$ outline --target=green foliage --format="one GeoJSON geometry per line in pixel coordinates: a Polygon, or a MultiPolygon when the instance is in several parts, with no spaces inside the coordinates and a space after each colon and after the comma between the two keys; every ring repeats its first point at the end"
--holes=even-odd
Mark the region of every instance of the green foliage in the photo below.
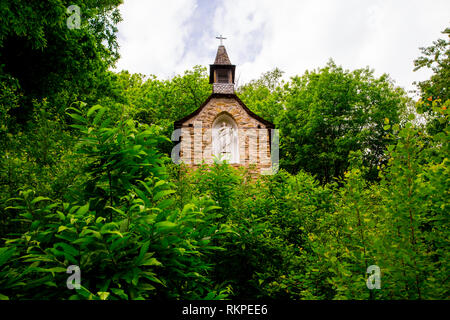
{"type": "Polygon", "coordinates": [[[394,296],[412,299],[422,298],[433,299],[447,295],[450,287],[444,283],[448,273],[447,267],[442,259],[448,259],[447,253],[442,252],[442,247],[448,246],[448,216],[444,212],[448,206],[448,196],[449,172],[445,169],[448,158],[430,160],[426,158],[433,148],[448,148],[448,134],[444,145],[426,146],[419,130],[409,123],[398,132],[398,143],[388,148],[390,157],[387,172],[382,176],[381,189],[383,198],[382,215],[386,227],[382,237],[377,241],[389,243],[391,247],[391,251],[385,251],[382,256],[385,266],[385,277],[393,282],[401,280],[404,287],[393,287],[383,292],[387,297],[394,296]],[[437,282],[442,282],[443,286],[435,286],[437,282]],[[440,175],[439,181],[434,178],[436,174],[440,175]]]}
{"type": "Polygon", "coordinates": [[[282,108],[282,103],[284,100],[282,86],[284,82],[280,80],[284,72],[277,68],[276,68],[271,71],[265,73],[258,79],[241,86],[237,89],[237,93],[245,104],[253,111],[267,120],[274,122],[279,113],[282,108]]]}
{"type": "Polygon", "coordinates": [[[331,182],[333,178],[342,177],[349,164],[349,155],[351,151],[361,150],[365,165],[371,170],[372,179],[377,166],[383,163],[383,151],[389,140],[385,138],[383,123],[384,118],[389,118],[392,124],[399,123],[401,114],[405,108],[406,99],[401,89],[395,89],[387,75],[375,78],[372,71],[368,69],[358,69],[351,72],[345,71],[330,61],[326,67],[312,72],[307,72],[301,77],[294,77],[287,87],[287,98],[285,110],[281,114],[278,121],[280,132],[280,141],[283,161],[281,165],[292,171],[302,169],[316,175],[318,179],[324,182],[331,182]]]}
{"type": "Polygon", "coordinates": [[[3,151],[0,155],[0,299],[89,299],[93,300],[270,298],[284,299],[448,299],[449,223],[449,155],[448,41],[438,40],[415,61],[416,68],[430,67],[434,73],[430,80],[419,84],[421,98],[411,111],[412,102],[385,74],[377,79],[369,68],[347,71],[330,61],[325,67],[282,81],[282,72],[277,68],[238,88],[238,94],[251,109],[281,129],[281,170],[273,176],[257,176],[254,169],[217,163],[194,168],[170,163],[172,123],[197,109],[211,92],[206,68],[199,66],[166,80],[134,73],[107,71],[117,59],[116,24],[120,19],[117,0],[77,2],[82,12],[81,29],[66,28],[68,1],[54,0],[45,2],[0,1],[0,145],[3,151]],[[367,289],[367,268],[373,264],[381,268],[381,290],[367,289]],[[81,267],[81,289],[67,289],[68,266],[81,267]]]}
{"type": "Polygon", "coordinates": [[[2,251],[2,264],[6,264],[2,269],[8,279],[2,287],[2,296],[18,299],[84,298],[95,299],[147,299],[157,295],[172,298],[198,299],[206,296],[213,297],[222,289],[208,278],[207,271],[211,268],[204,256],[210,252],[221,248],[211,245],[212,240],[228,230],[214,224],[214,207],[208,206],[207,202],[189,203],[179,210],[169,195],[175,192],[168,181],[160,155],[152,147],[159,137],[154,135],[146,125],[138,126],[131,120],[111,124],[101,116],[107,114],[104,107],[94,106],[84,115],[75,108],[71,114],[80,124],[72,125],[81,131],[80,140],[76,147],[76,153],[90,159],[81,171],[86,177],[85,185],[73,186],[68,193],[69,202],[53,201],[49,198],[35,195],[32,190],[21,191],[19,197],[10,199],[8,210],[14,211],[14,221],[19,224],[22,234],[10,234],[2,251]],[[65,287],[66,269],[70,265],[78,265],[82,271],[82,289],[74,293],[65,287]]]}
{"type": "MultiPolygon", "coordinates": [[[[205,67],[195,66],[193,70],[187,71],[182,75],[178,75],[168,80],[160,80],[153,76],[146,77],[140,74],[129,74],[126,70],[115,75],[114,83],[116,94],[121,99],[115,99],[112,103],[121,103],[128,109],[132,117],[144,123],[162,125],[173,124],[173,122],[187,115],[197,109],[211,93],[211,89],[205,67]]],[[[105,101],[111,101],[111,99],[105,98],[105,101]]]]}
{"type": "Polygon", "coordinates": [[[8,86],[8,91],[15,91],[20,103],[18,107],[11,109],[11,114],[21,123],[28,120],[33,108],[33,99],[40,100],[47,97],[51,103],[59,107],[60,114],[73,102],[77,100],[95,101],[105,89],[106,71],[117,59],[116,24],[121,20],[117,7],[122,2],[118,0],[110,0],[98,2],[86,0],[76,2],[80,9],[81,21],[80,28],[69,29],[66,23],[71,14],[66,10],[73,2],[60,0],[45,1],[0,1],[0,14],[2,18],[2,23],[0,29],[0,60],[1,72],[5,74],[0,78],[3,86],[8,86]],[[9,78],[8,82],[4,82],[5,76],[9,78]]]}
{"type": "MultiPolygon", "coordinates": [[[[179,75],[167,80],[161,80],[153,76],[146,77],[140,74],[129,74],[126,70],[112,76],[111,83],[113,95],[104,97],[100,100],[100,104],[110,106],[114,113],[116,119],[128,116],[140,122],[155,126],[154,130],[158,130],[163,135],[170,137],[173,129],[173,122],[189,114],[198,108],[207,98],[211,93],[211,89],[205,67],[195,66],[192,70],[186,71],[183,75],[179,75]]],[[[171,142],[165,143],[163,142],[157,147],[168,155],[173,147],[171,142]]]]}
{"type": "Polygon", "coordinates": [[[450,50],[449,46],[450,28],[446,28],[442,33],[447,36],[447,39],[439,39],[433,42],[433,46],[421,48],[422,56],[418,58],[414,61],[415,68],[414,71],[424,68],[432,69],[433,74],[430,79],[417,83],[417,85],[425,99],[431,96],[435,99],[442,99],[443,102],[450,98],[450,93],[448,92],[450,84],[450,58],[449,56],[450,50]]]}
{"type": "Polygon", "coordinates": [[[11,217],[9,212],[4,210],[7,198],[16,197],[18,189],[33,189],[36,193],[58,198],[64,195],[70,185],[79,179],[77,166],[86,160],[72,157],[73,137],[67,132],[68,127],[63,118],[50,107],[46,100],[35,104],[36,108],[32,116],[33,120],[24,125],[17,128],[15,134],[6,133],[0,137],[0,144],[4,151],[0,156],[0,182],[2,189],[0,196],[0,209],[3,213],[0,217],[0,236],[11,228],[11,217]]]}
{"type": "Polygon", "coordinates": [[[312,71],[306,71],[304,75],[292,77],[288,82],[280,81],[283,72],[277,68],[264,74],[257,80],[240,87],[238,93],[246,104],[259,115],[275,124],[280,131],[280,166],[292,173],[304,170],[314,175],[323,183],[330,183],[336,178],[342,178],[350,163],[350,153],[358,151],[368,169],[365,173],[365,178],[377,180],[377,167],[385,162],[384,151],[389,141],[384,133],[383,122],[385,118],[389,118],[392,125],[401,123],[411,102],[402,89],[394,87],[392,80],[386,74],[376,79],[369,68],[348,71],[339,67],[331,60],[325,67],[312,71]]]}
{"type": "MultiPolygon", "coordinates": [[[[414,71],[424,68],[430,69],[434,74],[429,79],[416,84],[420,92],[421,98],[417,105],[417,111],[427,117],[427,129],[431,134],[439,132],[448,126],[448,124],[442,114],[442,109],[448,109],[450,105],[450,95],[449,91],[450,81],[450,41],[447,39],[439,39],[433,42],[433,46],[421,48],[422,56],[414,61],[415,68],[414,71]]],[[[448,28],[441,33],[450,37],[450,29],[448,28]]]]}

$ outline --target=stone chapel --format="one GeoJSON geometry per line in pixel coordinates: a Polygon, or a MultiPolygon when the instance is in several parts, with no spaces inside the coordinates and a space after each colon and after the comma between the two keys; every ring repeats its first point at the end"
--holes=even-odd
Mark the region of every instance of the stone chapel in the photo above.
{"type": "Polygon", "coordinates": [[[274,125],[270,122],[253,113],[239,98],[235,93],[235,72],[236,66],[231,63],[224,45],[220,44],[218,48],[214,64],[210,64],[210,73],[209,80],[212,85],[212,93],[197,110],[174,123],[175,137],[179,144],[174,149],[175,155],[178,159],[177,163],[182,162],[194,168],[202,163],[211,164],[215,161],[226,161],[233,166],[250,166],[262,174],[270,174],[272,169],[271,148],[274,125]]]}

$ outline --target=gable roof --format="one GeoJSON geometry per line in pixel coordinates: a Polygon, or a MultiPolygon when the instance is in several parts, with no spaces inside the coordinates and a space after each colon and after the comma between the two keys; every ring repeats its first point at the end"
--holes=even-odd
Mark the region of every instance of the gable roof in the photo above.
{"type": "Polygon", "coordinates": [[[230,94],[212,93],[205,101],[200,107],[190,114],[174,122],[174,128],[176,129],[181,127],[183,123],[200,113],[202,109],[206,106],[211,99],[216,98],[231,98],[236,100],[239,104],[247,113],[251,117],[259,121],[264,124],[268,128],[275,128],[275,125],[252,112],[236,94],[230,94]]]}

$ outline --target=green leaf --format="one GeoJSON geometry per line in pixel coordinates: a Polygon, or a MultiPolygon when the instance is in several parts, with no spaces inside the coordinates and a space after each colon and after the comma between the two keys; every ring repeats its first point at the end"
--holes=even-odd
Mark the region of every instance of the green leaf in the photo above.
{"type": "Polygon", "coordinates": [[[142,273],[143,277],[147,278],[149,280],[162,285],[166,287],[165,283],[159,279],[154,276],[156,275],[152,272],[149,272],[147,271],[142,273]]]}
{"type": "Polygon", "coordinates": [[[145,181],[138,180],[139,183],[146,189],[149,194],[152,194],[152,191],[147,184],[148,183],[143,182],[145,181]]]}
{"type": "Polygon", "coordinates": [[[161,191],[157,193],[156,194],[153,198],[154,201],[158,201],[161,198],[170,194],[172,194],[176,192],[177,191],[171,190],[164,190],[162,191],[161,191]]]}
{"type": "Polygon", "coordinates": [[[112,293],[116,295],[120,298],[126,300],[128,300],[129,299],[127,294],[125,293],[123,289],[113,288],[110,289],[112,293]]]}
{"type": "Polygon", "coordinates": [[[10,248],[6,247],[2,247],[4,248],[0,248],[0,266],[2,266],[4,264],[11,258],[15,251],[15,247],[10,248]]]}
{"type": "Polygon", "coordinates": [[[107,108],[103,108],[99,110],[99,111],[94,118],[93,123],[93,124],[97,125],[101,119],[107,108]]]}
{"type": "MultiPolygon", "coordinates": [[[[101,238],[102,240],[102,235],[98,231],[90,229],[85,229],[81,232],[80,236],[83,237],[89,234],[91,234],[96,238],[100,240],[101,238]]],[[[77,240],[78,241],[81,239],[77,240]]]]}
{"type": "Polygon", "coordinates": [[[77,214],[79,215],[83,215],[88,212],[89,208],[89,203],[85,204],[87,205],[82,206],[77,210],[77,214]]]}
{"type": "Polygon", "coordinates": [[[195,205],[191,203],[187,203],[189,204],[184,205],[182,212],[183,215],[189,212],[189,211],[193,211],[195,209],[195,205]]]}
{"type": "Polygon", "coordinates": [[[121,216],[125,217],[128,215],[125,212],[120,209],[112,207],[113,206],[106,206],[105,208],[111,209],[112,210],[116,212],[121,216]]]}
{"type": "Polygon", "coordinates": [[[60,267],[47,268],[35,267],[29,267],[29,271],[41,272],[48,273],[53,273],[51,274],[58,273],[64,273],[68,270],[66,268],[60,267]]]}
{"type": "Polygon", "coordinates": [[[140,265],[145,266],[162,266],[162,263],[157,260],[156,258],[152,257],[147,257],[149,258],[144,258],[140,265]]]}
{"type": "Polygon", "coordinates": [[[65,220],[65,216],[62,212],[58,211],[57,210],[57,214],[60,219],[60,220],[64,221],[65,220]]]}
{"type": "Polygon", "coordinates": [[[150,243],[150,241],[146,241],[142,246],[140,250],[139,256],[137,257],[136,262],[137,266],[138,264],[139,266],[143,259],[145,254],[147,253],[150,243]]]}
{"type": "Polygon", "coordinates": [[[85,124],[87,123],[86,119],[85,119],[81,116],[76,114],[70,113],[69,112],[69,116],[78,121],[85,124]]]}
{"type": "Polygon", "coordinates": [[[147,283],[142,283],[144,284],[140,284],[139,288],[142,290],[149,291],[157,289],[152,285],[147,283]]]}
{"type": "Polygon", "coordinates": [[[216,210],[223,209],[219,206],[210,206],[206,208],[202,211],[204,212],[206,212],[204,213],[214,210],[216,210]]]}
{"type": "Polygon", "coordinates": [[[116,234],[122,238],[123,238],[123,234],[120,231],[116,230],[107,230],[109,231],[104,231],[101,233],[106,234],[116,234]]]}
{"type": "Polygon", "coordinates": [[[97,292],[97,294],[100,298],[102,300],[107,300],[108,296],[109,298],[110,293],[108,292],[97,292]]]}
{"type": "Polygon", "coordinates": [[[150,205],[150,201],[147,197],[144,192],[137,188],[138,187],[133,186],[133,189],[136,193],[144,202],[148,207],[150,205]]]}
{"type": "Polygon", "coordinates": [[[89,109],[87,113],[87,117],[90,117],[95,111],[103,108],[103,107],[99,105],[95,105],[93,106],[89,109]]]}
{"type": "Polygon", "coordinates": [[[64,253],[67,253],[71,255],[72,256],[77,256],[79,253],[77,249],[76,249],[72,246],[68,244],[61,242],[54,244],[54,248],[58,248],[58,247],[62,248],[64,253]]]}
{"type": "Polygon", "coordinates": [[[158,203],[157,207],[161,209],[164,209],[172,205],[175,201],[173,198],[167,198],[169,199],[165,199],[158,203]]]}
{"type": "Polygon", "coordinates": [[[167,183],[165,180],[159,180],[159,181],[155,183],[154,188],[156,188],[167,183]]]}
{"type": "Polygon", "coordinates": [[[106,218],[100,216],[100,217],[97,218],[95,222],[97,223],[95,224],[103,223],[101,222],[106,221],[106,218]]]}
{"type": "Polygon", "coordinates": [[[70,229],[68,227],[64,226],[59,226],[57,233],[59,233],[65,230],[70,229]]]}
{"type": "Polygon", "coordinates": [[[81,284],[80,289],[76,290],[78,291],[76,292],[85,298],[89,300],[99,300],[99,298],[98,298],[87,289],[83,286],[81,284]]]}
{"type": "Polygon", "coordinates": [[[46,200],[50,200],[51,202],[51,199],[46,197],[38,196],[40,197],[37,197],[31,201],[31,204],[34,204],[38,202],[46,200]]]}
{"type": "Polygon", "coordinates": [[[67,272],[67,269],[62,267],[55,267],[51,268],[45,269],[45,271],[52,272],[60,273],[65,272],[67,272]]]}
{"type": "Polygon", "coordinates": [[[162,229],[169,229],[177,227],[177,224],[173,222],[169,221],[162,221],[155,224],[155,227],[162,229]]]}
{"type": "Polygon", "coordinates": [[[110,231],[119,229],[119,227],[117,223],[113,222],[110,222],[105,224],[101,227],[100,232],[103,233],[101,234],[110,232],[110,231]]]}

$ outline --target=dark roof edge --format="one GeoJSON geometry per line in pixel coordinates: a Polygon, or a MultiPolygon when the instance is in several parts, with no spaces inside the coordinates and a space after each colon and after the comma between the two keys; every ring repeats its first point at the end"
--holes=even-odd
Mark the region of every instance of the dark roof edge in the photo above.
{"type": "Polygon", "coordinates": [[[202,104],[200,107],[190,114],[174,122],[174,128],[180,128],[184,122],[188,120],[194,116],[200,113],[204,106],[213,98],[232,98],[236,100],[243,108],[248,114],[250,116],[264,124],[268,128],[275,128],[275,125],[269,121],[268,121],[257,115],[249,109],[239,97],[235,94],[212,93],[202,104]]]}

